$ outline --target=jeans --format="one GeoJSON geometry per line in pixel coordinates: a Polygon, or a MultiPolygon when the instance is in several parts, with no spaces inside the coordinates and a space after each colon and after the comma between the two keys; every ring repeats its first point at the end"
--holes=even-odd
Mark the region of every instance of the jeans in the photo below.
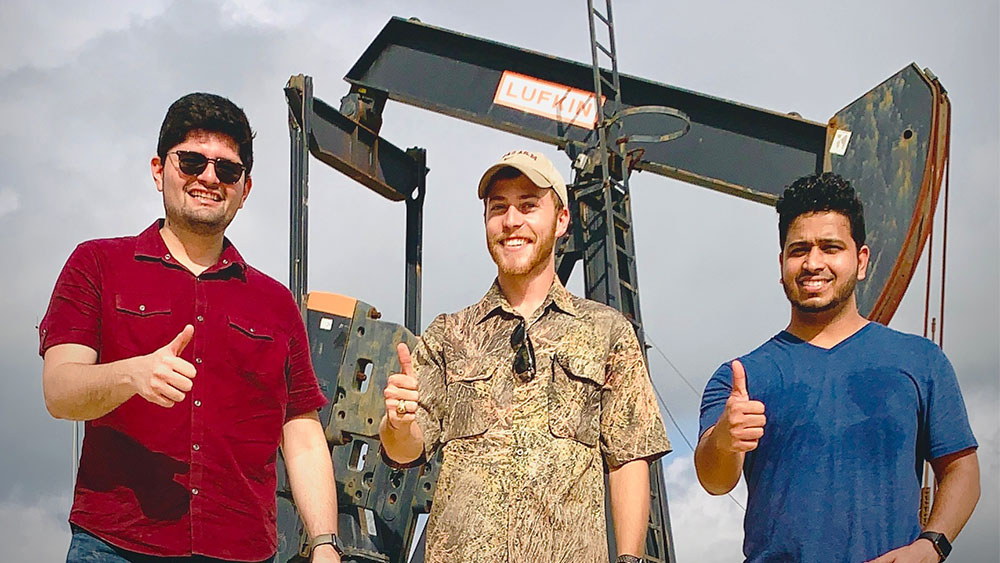
{"type": "MultiPolygon", "coordinates": [[[[72,538],[67,557],[67,563],[231,563],[225,560],[198,555],[184,557],[160,557],[136,553],[119,548],[110,544],[81,528],[71,524],[72,538]]],[[[260,563],[274,563],[276,556],[273,556],[260,563]]]]}

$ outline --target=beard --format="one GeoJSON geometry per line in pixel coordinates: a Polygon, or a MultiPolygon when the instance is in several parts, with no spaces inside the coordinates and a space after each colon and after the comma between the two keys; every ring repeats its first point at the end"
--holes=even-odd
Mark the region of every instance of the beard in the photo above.
{"type": "Polygon", "coordinates": [[[853,295],[855,291],[857,283],[857,270],[854,276],[850,277],[842,283],[833,288],[833,292],[828,301],[813,304],[802,298],[797,292],[797,288],[794,281],[790,285],[782,278],[781,282],[785,295],[792,307],[803,313],[820,313],[830,311],[838,308],[844,305],[853,295]]]}
{"type": "MultiPolygon", "coordinates": [[[[167,220],[172,224],[177,225],[189,232],[202,236],[213,236],[224,233],[236,215],[223,206],[217,209],[189,208],[183,204],[178,205],[164,196],[164,208],[167,220]]],[[[187,194],[182,194],[181,198],[188,198],[187,194]]]]}
{"type": "Polygon", "coordinates": [[[202,216],[195,213],[175,214],[171,215],[168,211],[167,216],[172,223],[181,225],[186,230],[195,234],[203,236],[212,236],[224,233],[233,218],[224,216],[202,216]]]}
{"type": "Polygon", "coordinates": [[[533,243],[531,253],[526,256],[513,257],[505,255],[500,239],[510,235],[504,234],[500,235],[493,239],[488,241],[488,249],[493,260],[497,264],[499,273],[510,276],[524,276],[540,269],[551,259],[556,239],[555,234],[557,224],[554,220],[551,228],[545,230],[537,235],[533,243]]]}

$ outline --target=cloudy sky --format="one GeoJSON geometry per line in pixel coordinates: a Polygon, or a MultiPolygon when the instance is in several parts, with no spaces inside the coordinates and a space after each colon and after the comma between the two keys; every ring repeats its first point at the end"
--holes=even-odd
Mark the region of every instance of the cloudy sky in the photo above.
{"type": "MultiPolygon", "coordinates": [[[[250,263],[287,282],[288,133],[282,86],[293,73],[313,75],[316,95],[335,106],[348,89],[342,77],[391,16],[417,17],[427,23],[584,62],[590,60],[585,5],[582,1],[432,2],[370,2],[149,0],[144,2],[6,0],[0,6],[0,253],[5,269],[0,275],[0,477],[0,560],[57,561],[64,557],[71,488],[71,423],[52,420],[43,409],[36,330],[56,277],[73,246],[86,239],[137,233],[163,212],[148,171],[159,125],[168,104],[191,90],[223,93],[245,108],[257,133],[254,192],[229,233],[250,263]]],[[[1000,230],[998,226],[998,107],[998,8],[996,0],[912,1],[667,2],[618,0],[615,7],[620,68],[627,73],[768,109],[796,112],[820,123],[910,62],[932,69],[948,90],[954,107],[945,349],[957,369],[980,446],[984,495],[950,562],[998,560],[998,374],[1000,370],[1000,230]]],[[[730,498],[710,498],[695,483],[688,439],[696,438],[698,396],[682,379],[699,389],[719,363],[753,348],[787,323],[787,305],[778,286],[776,217],[770,208],[642,172],[632,182],[642,308],[648,336],[660,348],[649,353],[653,378],[678,426],[667,422],[676,449],[665,461],[674,537],[679,561],[735,561],[739,556],[742,512],[730,498]]],[[[424,325],[438,312],[456,310],[480,298],[495,272],[483,245],[481,215],[473,188],[482,170],[510,148],[545,149],[568,177],[568,158],[541,144],[390,102],[381,134],[399,147],[425,146],[431,170],[425,209],[424,325]]],[[[310,288],[352,295],[377,306],[389,320],[402,321],[404,209],[312,161],[310,288]]],[[[919,334],[923,316],[923,265],[891,326],[919,334]]]]}

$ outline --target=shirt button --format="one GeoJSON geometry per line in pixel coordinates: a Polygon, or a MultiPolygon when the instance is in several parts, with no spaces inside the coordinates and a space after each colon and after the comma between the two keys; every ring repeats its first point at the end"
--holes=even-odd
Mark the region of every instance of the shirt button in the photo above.
{"type": "Polygon", "coordinates": [[[170,260],[171,258],[171,256],[168,252],[164,257],[165,260],[170,260]]]}
{"type": "Polygon", "coordinates": [[[198,315],[196,318],[198,322],[202,322],[204,321],[204,317],[202,315],[198,315]]]}
{"type": "Polygon", "coordinates": [[[255,333],[255,329],[254,328],[250,328],[249,330],[251,333],[255,333]]]}
{"type": "Polygon", "coordinates": [[[140,311],[145,311],[145,305],[140,305],[139,308],[140,311]]]}
{"type": "Polygon", "coordinates": [[[194,406],[196,407],[200,407],[202,403],[201,402],[200,400],[195,400],[194,402],[194,406]]]}
{"type": "Polygon", "coordinates": [[[195,361],[197,364],[201,364],[202,363],[202,359],[199,357],[195,359],[195,361]]]}
{"type": "Polygon", "coordinates": [[[226,265],[230,262],[226,259],[223,259],[222,262],[225,266],[226,265]]]}
{"type": "Polygon", "coordinates": [[[194,449],[192,450],[199,451],[200,449],[200,445],[198,444],[193,444],[192,448],[194,449]]]}
{"type": "Polygon", "coordinates": [[[191,491],[193,495],[198,495],[199,493],[199,489],[195,488],[192,488],[191,491]]]}

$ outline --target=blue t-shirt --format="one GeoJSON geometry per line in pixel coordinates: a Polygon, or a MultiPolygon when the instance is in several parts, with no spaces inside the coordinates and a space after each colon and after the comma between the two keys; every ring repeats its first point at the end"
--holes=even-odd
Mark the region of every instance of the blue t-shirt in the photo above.
{"type": "MultiPolygon", "coordinates": [[[[749,396],[765,404],[767,423],[757,449],[747,454],[743,469],[748,488],[744,549],[748,562],[832,561],[863,562],[914,541],[920,532],[919,509],[923,462],[976,446],[953,368],[938,346],[924,338],[905,334],[872,322],[828,351],[783,331],[740,360],[745,367],[749,396]]],[[[718,421],[731,391],[732,371],[728,361],[710,378],[702,398],[699,436],[718,421]]]]}

